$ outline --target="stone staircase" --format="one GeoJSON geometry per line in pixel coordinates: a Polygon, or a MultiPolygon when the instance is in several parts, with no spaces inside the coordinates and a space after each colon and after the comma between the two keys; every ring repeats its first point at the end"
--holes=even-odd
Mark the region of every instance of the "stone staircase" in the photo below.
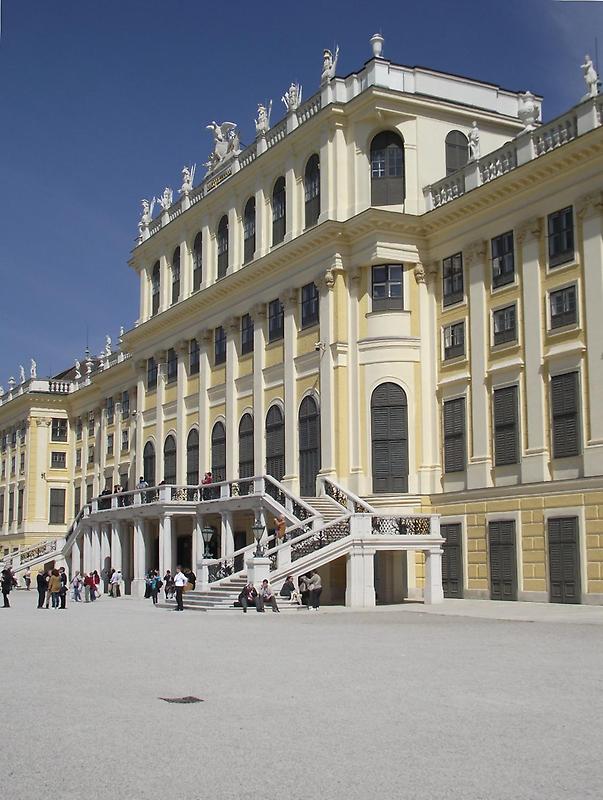
{"type": "MultiPolygon", "coordinates": [[[[184,594],[184,605],[185,609],[201,611],[228,611],[242,613],[242,609],[233,605],[246,584],[247,580],[245,574],[240,574],[226,581],[221,583],[210,590],[200,591],[189,591],[184,594]]],[[[272,588],[277,596],[277,603],[280,611],[294,612],[298,610],[306,610],[290,600],[278,596],[278,585],[272,588]]],[[[164,600],[157,604],[163,608],[175,608],[175,600],[164,600]]],[[[266,607],[266,612],[272,612],[271,607],[266,607]]],[[[252,607],[249,611],[254,612],[252,607]]]]}
{"type": "Polygon", "coordinates": [[[322,516],[325,524],[329,523],[345,514],[346,510],[336,502],[327,496],[324,495],[319,497],[305,498],[310,505],[322,516]]]}

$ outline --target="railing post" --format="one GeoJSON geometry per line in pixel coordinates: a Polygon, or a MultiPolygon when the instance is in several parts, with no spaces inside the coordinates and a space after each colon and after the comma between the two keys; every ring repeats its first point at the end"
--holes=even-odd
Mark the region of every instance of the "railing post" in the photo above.
{"type": "Polygon", "coordinates": [[[289,541],[284,544],[277,552],[277,569],[281,570],[287,567],[291,564],[291,542],[289,541]]]}
{"type": "Polygon", "coordinates": [[[142,491],[137,491],[133,496],[133,505],[141,505],[143,501],[142,498],[142,491]]]}
{"type": "Polygon", "coordinates": [[[471,161],[464,167],[465,181],[465,190],[468,191],[478,187],[481,183],[480,176],[479,163],[476,161],[471,161]]]}
{"type": "Polygon", "coordinates": [[[115,509],[118,508],[118,497],[115,495],[111,497],[111,509],[115,509]]]}
{"type": "Polygon", "coordinates": [[[587,100],[576,108],[576,132],[578,136],[590,131],[599,126],[598,123],[596,103],[599,98],[599,96],[587,100]]]}
{"type": "Polygon", "coordinates": [[[97,513],[98,511],[98,499],[94,498],[91,503],[91,512],[93,513],[97,513]]]}
{"type": "Polygon", "coordinates": [[[197,576],[199,588],[200,591],[207,591],[210,589],[209,578],[209,565],[212,560],[210,559],[202,559],[198,564],[198,568],[197,576]]]}
{"type": "Polygon", "coordinates": [[[220,499],[227,498],[230,496],[230,484],[228,483],[223,483],[220,487],[220,499]]]}
{"type": "Polygon", "coordinates": [[[254,494],[263,494],[265,491],[265,480],[262,476],[254,480],[254,494]]]}
{"type": "Polygon", "coordinates": [[[169,502],[171,499],[171,486],[163,485],[158,487],[159,489],[159,501],[163,503],[169,502]]]}
{"type": "Polygon", "coordinates": [[[528,131],[516,137],[516,143],[517,165],[519,166],[528,162],[534,159],[534,147],[532,131],[528,131]]]}
{"type": "Polygon", "coordinates": [[[372,534],[372,514],[353,514],[350,518],[350,535],[354,538],[361,538],[363,539],[370,538],[372,534]]]}
{"type": "Polygon", "coordinates": [[[443,553],[442,549],[438,547],[425,550],[425,575],[424,598],[424,604],[434,604],[443,602],[442,569],[442,557],[443,553]]]}

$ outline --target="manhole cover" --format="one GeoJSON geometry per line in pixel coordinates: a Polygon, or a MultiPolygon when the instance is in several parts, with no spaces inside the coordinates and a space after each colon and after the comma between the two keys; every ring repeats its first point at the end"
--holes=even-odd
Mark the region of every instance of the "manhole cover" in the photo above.
{"type": "Polygon", "coordinates": [[[195,696],[183,696],[185,697],[180,697],[170,698],[164,697],[158,698],[164,701],[170,703],[178,703],[182,704],[199,703],[204,700],[195,696]]]}

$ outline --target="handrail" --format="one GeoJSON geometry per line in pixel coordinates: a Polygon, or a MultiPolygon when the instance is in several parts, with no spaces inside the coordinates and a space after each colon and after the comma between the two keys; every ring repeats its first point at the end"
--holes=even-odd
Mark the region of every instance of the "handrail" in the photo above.
{"type": "Polygon", "coordinates": [[[374,508],[364,500],[348,489],[342,486],[331,478],[320,476],[319,481],[323,486],[325,495],[330,497],[336,502],[346,508],[351,512],[360,513],[364,512],[371,513],[376,513],[374,508]],[[329,485],[335,488],[335,492],[327,490],[329,485]],[[344,498],[346,502],[341,502],[344,498]]]}

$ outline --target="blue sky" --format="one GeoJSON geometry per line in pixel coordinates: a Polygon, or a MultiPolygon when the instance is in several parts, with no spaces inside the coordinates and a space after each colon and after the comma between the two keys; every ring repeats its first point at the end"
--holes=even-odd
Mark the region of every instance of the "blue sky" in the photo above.
{"type": "MultiPolygon", "coordinates": [[[[0,60],[0,382],[5,388],[10,374],[17,377],[18,365],[36,357],[40,377],[64,369],[84,350],[87,336],[93,353],[100,352],[107,332],[116,341],[120,324],[130,328],[137,316],[138,286],[127,261],[134,242],[141,198],[160,193],[166,184],[178,187],[182,164],[205,161],[212,144],[204,125],[213,119],[239,122],[244,142],[251,142],[257,101],[274,99],[273,123],[281,116],[280,95],[293,79],[302,82],[306,98],[318,88],[322,48],[340,44],[339,75],[358,70],[369,56],[368,39],[378,29],[385,35],[385,56],[399,63],[426,66],[483,79],[511,89],[530,89],[545,96],[544,116],[549,119],[577,102],[585,91],[579,66],[586,51],[594,51],[594,36],[603,31],[603,3],[561,3],[550,0],[511,0],[501,3],[437,0],[416,3],[388,2],[357,4],[335,0],[297,4],[258,2],[203,3],[199,0],[4,0],[0,60]]],[[[603,34],[598,45],[603,64],[603,34]]]]}

